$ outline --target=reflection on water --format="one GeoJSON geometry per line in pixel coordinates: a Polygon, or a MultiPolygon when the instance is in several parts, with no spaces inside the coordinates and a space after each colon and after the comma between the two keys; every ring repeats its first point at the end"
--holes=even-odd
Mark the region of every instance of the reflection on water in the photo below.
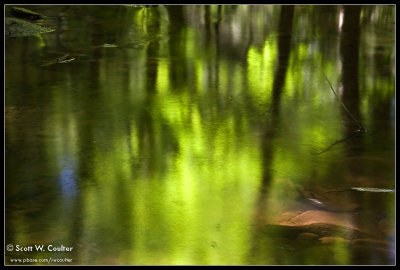
{"type": "MultiPolygon", "coordinates": [[[[28,8],[48,16],[37,23],[54,27],[56,31],[35,36],[7,38],[5,43],[6,197],[6,243],[23,245],[46,244],[73,246],[74,252],[57,255],[73,259],[73,264],[215,264],[394,264],[394,192],[383,192],[395,186],[394,159],[394,6],[149,6],[122,6],[33,6],[28,8]],[[369,132],[335,144],[359,128],[354,119],[369,132]],[[345,111],[332,92],[324,73],[350,112],[345,111]],[[356,191],[352,187],[382,188],[381,192],[356,191]],[[76,59],[65,63],[53,60],[67,54],[76,59]]],[[[25,257],[27,253],[7,252],[6,260],[25,257]]],[[[39,259],[52,253],[31,252],[29,256],[39,259]]]]}

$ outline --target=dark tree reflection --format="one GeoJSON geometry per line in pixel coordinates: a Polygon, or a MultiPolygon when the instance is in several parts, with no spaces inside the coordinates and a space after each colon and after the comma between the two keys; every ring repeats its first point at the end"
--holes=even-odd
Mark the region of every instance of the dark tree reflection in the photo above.
{"type": "MultiPolygon", "coordinates": [[[[268,122],[264,128],[264,132],[261,139],[262,141],[262,180],[257,203],[255,222],[265,219],[264,215],[268,214],[266,201],[268,197],[268,188],[271,182],[273,173],[271,164],[274,156],[274,141],[276,136],[276,132],[279,128],[280,122],[280,111],[279,111],[281,100],[282,92],[284,88],[285,79],[287,71],[290,54],[294,6],[282,6],[279,19],[279,31],[280,35],[278,38],[278,55],[275,66],[275,72],[272,89],[273,95],[268,122]]],[[[261,232],[255,229],[254,236],[254,245],[251,252],[252,256],[256,256],[260,246],[264,244],[260,238],[261,232]]]]}
{"type": "MultiPolygon", "coordinates": [[[[359,84],[359,57],[360,35],[360,24],[361,6],[353,5],[344,6],[344,10],[342,32],[342,37],[340,45],[341,58],[342,62],[342,83],[343,87],[342,100],[344,104],[358,122],[361,122],[359,84]]],[[[342,110],[345,126],[345,137],[351,136],[359,127],[351,117],[348,112],[342,110]]],[[[359,153],[362,147],[360,137],[365,133],[361,133],[353,139],[346,141],[346,145],[350,152],[353,150],[359,153]]]]}
{"type": "Polygon", "coordinates": [[[187,72],[186,55],[186,33],[187,29],[185,26],[185,21],[184,6],[178,5],[172,5],[167,7],[170,23],[169,36],[170,34],[170,55],[173,61],[171,66],[170,73],[170,78],[173,90],[179,92],[186,85],[188,76],[187,72]]]}

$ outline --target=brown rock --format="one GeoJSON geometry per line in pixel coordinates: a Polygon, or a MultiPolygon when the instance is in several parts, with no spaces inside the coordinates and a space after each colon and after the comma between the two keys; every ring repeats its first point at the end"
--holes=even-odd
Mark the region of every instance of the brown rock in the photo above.
{"type": "Polygon", "coordinates": [[[330,211],[345,212],[351,212],[359,208],[360,206],[355,195],[356,193],[350,190],[338,190],[332,189],[325,187],[318,187],[306,188],[299,185],[298,187],[298,191],[303,199],[317,208],[330,211]]]}
{"type": "Polygon", "coordinates": [[[266,226],[265,233],[274,237],[278,236],[296,239],[300,233],[312,233],[321,237],[328,236],[338,236],[347,239],[368,238],[372,238],[375,230],[369,230],[361,229],[358,225],[354,223],[354,214],[348,213],[342,213],[319,211],[311,211],[299,212],[294,211],[290,212],[285,212],[274,218],[272,222],[266,226]]]}
{"type": "Polygon", "coordinates": [[[353,229],[357,229],[355,225],[353,225],[351,216],[349,214],[341,213],[336,213],[321,211],[307,211],[295,216],[288,221],[286,225],[294,224],[299,225],[308,225],[318,223],[332,224],[333,225],[348,227],[353,229]]]}
{"type": "Polygon", "coordinates": [[[350,242],[350,240],[345,239],[341,237],[334,237],[329,236],[320,238],[319,237],[319,241],[323,244],[339,244],[337,243],[344,244],[349,244],[350,242]]]}
{"type": "Polygon", "coordinates": [[[282,237],[292,239],[296,239],[300,233],[312,233],[318,235],[322,237],[329,236],[336,236],[348,239],[367,238],[371,236],[367,233],[360,230],[347,227],[330,224],[322,223],[315,223],[307,225],[290,225],[268,224],[265,227],[265,234],[274,237],[282,237]]]}

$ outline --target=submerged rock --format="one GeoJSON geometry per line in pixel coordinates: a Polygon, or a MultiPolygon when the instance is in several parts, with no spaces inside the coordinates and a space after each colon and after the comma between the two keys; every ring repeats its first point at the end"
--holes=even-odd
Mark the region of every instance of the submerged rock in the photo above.
{"type": "Polygon", "coordinates": [[[313,223],[315,224],[290,226],[286,225],[270,224],[266,225],[265,230],[266,235],[273,237],[283,237],[291,239],[296,239],[300,233],[310,233],[324,237],[330,236],[335,237],[339,237],[350,240],[360,238],[370,237],[370,234],[364,231],[347,227],[334,225],[335,224],[317,223],[313,223]]]}
{"type": "Polygon", "coordinates": [[[368,228],[361,226],[352,213],[339,213],[320,211],[295,211],[283,213],[274,219],[271,223],[266,225],[266,234],[285,237],[294,239],[303,233],[309,233],[314,234],[320,237],[340,237],[351,240],[361,238],[381,237],[382,236],[380,232],[377,228],[368,228]]]}
{"type": "Polygon", "coordinates": [[[30,36],[38,35],[39,34],[51,32],[55,31],[54,29],[38,25],[30,22],[15,18],[7,17],[5,19],[5,35],[8,37],[30,36]]]}
{"type": "MultiPolygon", "coordinates": [[[[321,254],[320,259],[322,264],[332,264],[337,262],[334,256],[350,256],[353,264],[390,264],[393,262],[395,245],[385,237],[379,229],[378,222],[366,213],[343,213],[312,210],[313,211],[290,211],[282,213],[272,219],[265,225],[263,233],[269,238],[278,243],[284,242],[297,249],[299,257],[303,251],[307,254],[317,252],[321,254]]],[[[346,260],[341,263],[347,263],[346,260]]]]}
{"type": "Polygon", "coordinates": [[[329,211],[342,212],[352,212],[360,207],[356,194],[350,190],[341,190],[340,192],[336,192],[336,190],[332,190],[327,188],[321,187],[306,188],[300,185],[297,188],[297,189],[302,199],[320,209],[329,211]]]}
{"type": "Polygon", "coordinates": [[[323,244],[350,244],[350,240],[341,237],[337,237],[327,236],[325,237],[323,237],[319,238],[320,243],[323,244]]]}

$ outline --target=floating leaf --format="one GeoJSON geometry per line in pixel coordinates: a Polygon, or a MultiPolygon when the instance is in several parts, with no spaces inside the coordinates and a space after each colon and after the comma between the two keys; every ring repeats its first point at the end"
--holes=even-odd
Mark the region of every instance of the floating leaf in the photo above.
{"type": "Polygon", "coordinates": [[[349,189],[363,192],[394,192],[395,190],[390,189],[376,188],[360,187],[353,187],[349,189]]]}
{"type": "Polygon", "coordinates": [[[114,48],[119,46],[115,44],[110,44],[106,43],[104,44],[99,46],[99,47],[106,48],[114,48]]]}
{"type": "Polygon", "coordinates": [[[30,22],[15,18],[7,17],[5,19],[5,32],[6,36],[12,37],[25,36],[33,36],[39,34],[51,32],[55,31],[56,30],[50,28],[31,23],[30,22]]]}
{"type": "Polygon", "coordinates": [[[67,59],[64,60],[58,62],[60,63],[68,63],[73,61],[77,58],[71,58],[67,59]]]}
{"type": "Polygon", "coordinates": [[[64,54],[66,55],[63,55],[46,63],[41,65],[41,67],[45,67],[48,66],[55,64],[59,64],[68,63],[73,61],[77,58],[72,57],[71,58],[69,54],[64,54]]]}

